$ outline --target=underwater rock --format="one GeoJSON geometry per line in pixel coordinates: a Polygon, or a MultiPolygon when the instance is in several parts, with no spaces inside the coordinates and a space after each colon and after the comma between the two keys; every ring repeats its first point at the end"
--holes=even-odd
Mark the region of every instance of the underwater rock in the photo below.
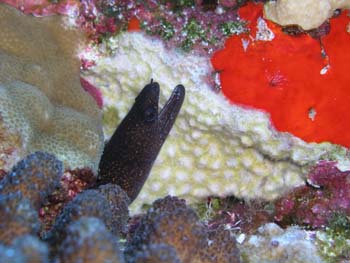
{"type": "Polygon", "coordinates": [[[92,263],[108,262],[119,263],[124,262],[122,253],[119,247],[118,239],[111,234],[100,219],[92,217],[81,217],[81,218],[67,226],[66,233],[66,237],[59,249],[58,255],[60,262],[65,263],[77,262],[92,263]]]}
{"type": "Polygon", "coordinates": [[[298,25],[305,30],[313,29],[318,27],[334,14],[334,11],[337,9],[350,8],[350,0],[340,0],[342,1],[334,0],[279,0],[277,1],[270,1],[265,4],[264,9],[264,14],[266,18],[274,22],[284,26],[287,25],[298,25]]]}
{"type": "Polygon", "coordinates": [[[185,54],[164,48],[162,42],[139,33],[124,33],[110,39],[106,44],[108,48],[99,50],[103,53],[94,67],[83,73],[85,78],[102,91],[104,103],[104,130],[107,138],[113,133],[117,124],[127,114],[133,99],[151,78],[156,79],[161,87],[160,104],[166,101],[174,86],[181,82],[186,88],[186,97],[181,111],[174,126],[167,139],[140,194],[131,206],[131,210],[136,211],[145,203],[149,204],[156,199],[167,194],[175,195],[192,202],[208,196],[225,196],[234,195],[238,197],[252,199],[274,199],[296,186],[304,184],[304,177],[310,167],[320,158],[345,158],[346,149],[326,143],[322,144],[306,143],[286,133],[279,133],[272,126],[266,113],[230,104],[222,95],[214,92],[205,80],[212,70],[209,58],[185,54]]]}
{"type": "Polygon", "coordinates": [[[77,46],[83,42],[81,35],[75,30],[64,28],[61,17],[38,18],[27,16],[11,7],[0,3],[0,20],[1,24],[0,41],[0,114],[2,122],[0,128],[20,136],[21,146],[14,145],[18,150],[17,161],[32,152],[40,150],[53,154],[64,163],[65,169],[90,168],[96,173],[103,146],[103,137],[100,123],[101,119],[101,114],[94,100],[80,85],[79,72],[80,66],[77,54],[77,46]]]}
{"type": "Polygon", "coordinates": [[[238,246],[241,252],[243,261],[251,263],[259,263],[263,262],[268,263],[277,263],[281,262],[288,263],[326,263],[319,255],[315,241],[315,234],[296,227],[290,227],[285,230],[273,223],[268,223],[259,228],[256,234],[246,236],[244,241],[238,246]]]}

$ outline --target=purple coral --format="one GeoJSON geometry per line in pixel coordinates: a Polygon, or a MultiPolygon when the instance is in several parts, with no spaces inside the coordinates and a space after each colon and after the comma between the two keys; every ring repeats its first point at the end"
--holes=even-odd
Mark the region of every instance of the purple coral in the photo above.
{"type": "Polygon", "coordinates": [[[275,219],[282,224],[286,225],[293,224],[305,225],[315,228],[326,226],[334,213],[338,212],[350,214],[350,171],[343,172],[338,169],[335,162],[321,162],[311,170],[308,177],[310,184],[309,186],[302,186],[297,188],[276,202],[275,206],[276,210],[275,219]]]}

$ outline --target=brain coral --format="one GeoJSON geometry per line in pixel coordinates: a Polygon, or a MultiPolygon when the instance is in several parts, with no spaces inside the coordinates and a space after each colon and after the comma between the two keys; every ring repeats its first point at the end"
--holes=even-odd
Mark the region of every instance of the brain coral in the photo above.
{"type": "Polygon", "coordinates": [[[63,161],[67,168],[88,167],[96,171],[103,145],[103,138],[100,123],[100,111],[91,96],[81,88],[79,76],[79,61],[76,54],[78,44],[82,38],[75,30],[65,29],[62,25],[62,21],[60,17],[38,18],[26,16],[13,8],[0,3],[0,22],[1,26],[0,37],[0,114],[2,122],[2,126],[21,137],[21,147],[17,161],[29,153],[37,150],[41,150],[54,154],[63,161]]]}
{"type": "Polygon", "coordinates": [[[154,200],[167,194],[176,195],[191,201],[210,195],[228,196],[233,194],[239,197],[272,199],[289,189],[303,183],[303,176],[311,165],[321,157],[327,158],[334,154],[345,155],[346,149],[329,144],[308,144],[290,134],[277,132],[271,124],[268,115],[262,112],[232,105],[220,94],[214,93],[205,80],[212,70],[209,58],[187,55],[174,51],[167,50],[160,41],[146,37],[141,33],[125,33],[109,40],[110,53],[106,53],[89,72],[85,72],[86,78],[96,86],[101,88],[104,98],[104,126],[107,137],[114,131],[116,125],[126,115],[133,100],[144,85],[152,78],[162,86],[160,100],[162,104],[169,96],[173,87],[180,83],[186,87],[186,98],[176,122],[166,141],[140,194],[133,204],[131,209],[136,210],[144,203],[150,203],[154,200]]]}

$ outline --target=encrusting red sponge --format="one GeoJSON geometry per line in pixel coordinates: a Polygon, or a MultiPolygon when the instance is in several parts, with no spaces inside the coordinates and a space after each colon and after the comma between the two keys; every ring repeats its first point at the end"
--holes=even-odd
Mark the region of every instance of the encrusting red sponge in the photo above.
{"type": "Polygon", "coordinates": [[[215,53],[211,60],[216,71],[220,72],[220,76],[223,93],[231,102],[260,109],[269,113],[273,124],[279,131],[288,132],[308,142],[322,142],[327,141],[349,147],[350,143],[350,40],[350,20],[345,11],[338,17],[330,19],[331,33],[321,38],[321,43],[307,34],[293,36],[283,33],[281,27],[269,21],[265,20],[268,29],[272,31],[274,35],[273,40],[269,41],[256,40],[257,26],[259,19],[263,17],[262,4],[250,3],[239,10],[240,17],[248,21],[249,33],[230,37],[225,44],[225,48],[215,53]]]}

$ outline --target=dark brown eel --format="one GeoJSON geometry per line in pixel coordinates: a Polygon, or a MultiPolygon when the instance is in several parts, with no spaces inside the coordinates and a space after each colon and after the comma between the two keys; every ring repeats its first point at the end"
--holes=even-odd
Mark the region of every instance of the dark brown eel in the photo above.
{"type": "Polygon", "coordinates": [[[109,183],[117,184],[126,191],[130,199],[130,203],[137,197],[149,174],[155,160],[162,146],[174,123],[182,105],[185,95],[185,88],[181,84],[175,87],[170,97],[160,112],[158,112],[159,92],[160,92],[159,83],[151,81],[152,82],[145,86],[135,100],[134,104],[127,115],[122,121],[105,147],[101,159],[99,166],[99,173],[97,181],[97,186],[109,183]]]}

